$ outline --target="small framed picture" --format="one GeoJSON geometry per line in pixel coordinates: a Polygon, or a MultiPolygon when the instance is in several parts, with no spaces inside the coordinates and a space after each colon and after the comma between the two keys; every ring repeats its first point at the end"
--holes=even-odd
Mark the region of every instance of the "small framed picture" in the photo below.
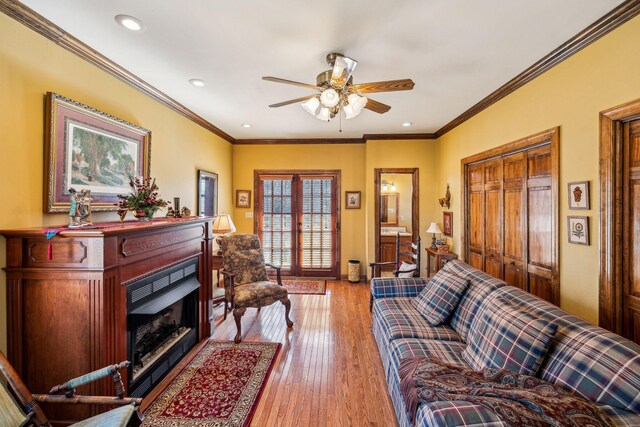
{"type": "Polygon", "coordinates": [[[585,216],[568,216],[568,237],[569,243],[578,244],[589,245],[589,217],[585,216]]]}
{"type": "Polygon", "coordinates": [[[580,182],[576,182],[568,183],[568,187],[569,209],[583,209],[587,210],[590,209],[589,186],[589,181],[584,181],[580,182]]]}
{"type": "Polygon", "coordinates": [[[359,191],[346,191],[345,194],[345,208],[348,209],[360,209],[361,207],[361,192],[359,191]]]}
{"type": "Polygon", "coordinates": [[[443,212],[443,233],[445,236],[452,237],[452,212],[443,212]]]}
{"type": "Polygon", "coordinates": [[[241,208],[250,208],[251,206],[251,191],[249,190],[236,190],[236,207],[241,208]]]}

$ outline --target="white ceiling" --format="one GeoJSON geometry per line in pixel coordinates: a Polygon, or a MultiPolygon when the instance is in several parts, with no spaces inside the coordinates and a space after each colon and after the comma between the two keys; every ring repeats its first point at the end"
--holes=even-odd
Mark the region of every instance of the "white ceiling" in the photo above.
{"type": "Polygon", "coordinates": [[[25,4],[107,57],[184,105],[235,138],[357,138],[366,133],[429,133],[434,132],[615,7],[621,0],[328,0],[322,2],[301,0],[233,0],[229,1],[197,0],[180,1],[170,0],[22,0],[25,4]],[[366,110],[352,120],[342,120],[343,133],[339,133],[339,120],[322,122],[310,116],[298,104],[272,109],[269,104],[313,94],[314,90],[262,81],[261,76],[273,76],[313,84],[318,73],[328,68],[324,56],[330,52],[340,52],[357,60],[359,64],[354,74],[354,83],[407,78],[413,79],[416,87],[411,91],[371,94],[371,98],[390,105],[392,110],[382,115],[366,110]],[[130,32],[117,24],[113,17],[119,14],[128,14],[141,19],[147,27],[142,33],[130,32]],[[208,84],[200,89],[188,83],[191,78],[202,78],[208,84]],[[402,122],[414,122],[412,127],[401,127],[402,122]],[[251,128],[240,127],[244,123],[252,124],[251,128]]]}

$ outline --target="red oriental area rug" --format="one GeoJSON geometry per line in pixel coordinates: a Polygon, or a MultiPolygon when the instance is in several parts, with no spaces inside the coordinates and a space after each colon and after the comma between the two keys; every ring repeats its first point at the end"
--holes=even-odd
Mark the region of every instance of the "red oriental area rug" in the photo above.
{"type": "Polygon", "coordinates": [[[182,426],[186,427],[197,426],[235,427],[248,426],[281,345],[277,343],[267,343],[245,342],[238,344],[231,342],[209,341],[158,397],[145,412],[142,426],[182,426]]]}
{"type": "Polygon", "coordinates": [[[289,294],[313,294],[322,295],[326,294],[326,280],[311,280],[300,278],[302,279],[283,279],[282,282],[284,286],[287,290],[289,294]]]}

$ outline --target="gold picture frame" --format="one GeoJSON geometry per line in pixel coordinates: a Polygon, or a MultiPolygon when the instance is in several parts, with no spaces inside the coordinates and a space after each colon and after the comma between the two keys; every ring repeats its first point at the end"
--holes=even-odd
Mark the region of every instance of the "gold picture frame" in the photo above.
{"type": "Polygon", "coordinates": [[[250,208],[251,206],[251,191],[249,190],[236,190],[236,207],[241,208],[250,208]]]}
{"type": "Polygon", "coordinates": [[[48,92],[46,96],[45,163],[45,186],[44,209],[46,213],[65,212],[70,209],[70,188],[79,191],[86,189],[90,191],[93,200],[91,205],[92,211],[117,211],[118,194],[125,194],[130,192],[128,174],[149,177],[150,171],[151,131],[55,93],[48,92]]]}

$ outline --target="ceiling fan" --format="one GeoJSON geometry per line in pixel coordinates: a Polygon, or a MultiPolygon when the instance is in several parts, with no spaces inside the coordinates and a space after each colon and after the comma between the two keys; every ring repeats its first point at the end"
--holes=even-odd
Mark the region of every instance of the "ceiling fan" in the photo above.
{"type": "Polygon", "coordinates": [[[274,108],[296,103],[302,102],[301,106],[310,114],[321,120],[329,121],[344,109],[346,119],[350,119],[359,115],[363,108],[382,114],[390,110],[390,106],[366,97],[362,94],[372,93],[411,90],[414,86],[414,82],[410,79],[406,79],[354,84],[352,75],[358,63],[357,61],[338,53],[329,53],[326,58],[328,65],[332,68],[318,74],[315,85],[288,80],[270,76],[262,77],[263,80],[279,83],[288,84],[317,90],[319,93],[274,104],[268,106],[274,108]]]}

